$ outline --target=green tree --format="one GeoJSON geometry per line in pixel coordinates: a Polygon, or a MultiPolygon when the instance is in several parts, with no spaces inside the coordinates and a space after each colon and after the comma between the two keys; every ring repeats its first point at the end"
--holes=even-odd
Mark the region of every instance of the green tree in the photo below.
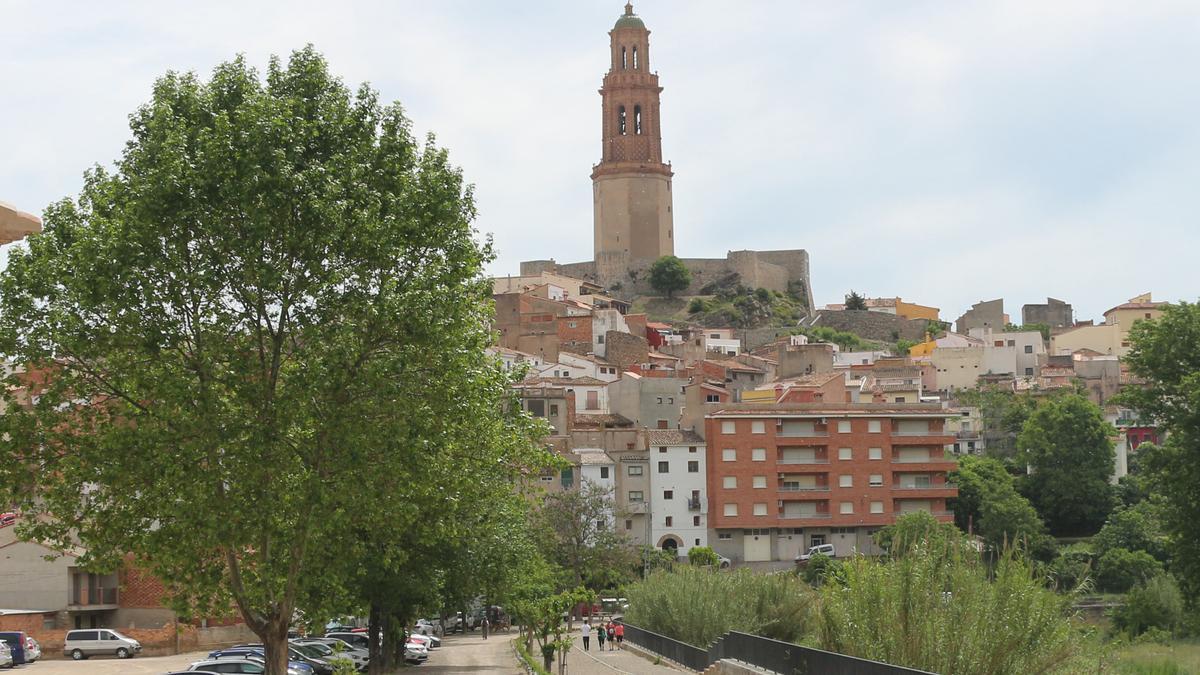
{"type": "Polygon", "coordinates": [[[959,392],[959,399],[962,404],[979,408],[982,428],[987,440],[987,451],[989,455],[1004,458],[1014,457],[1017,448],[1016,440],[1026,421],[1037,406],[1037,399],[1027,394],[1018,394],[1010,390],[995,386],[982,386],[978,389],[959,392]]]}
{"type": "Polygon", "coordinates": [[[1173,634],[1183,624],[1184,612],[1184,603],[1178,584],[1171,575],[1161,574],[1135,586],[1127,595],[1124,603],[1113,610],[1112,615],[1114,627],[1134,638],[1153,627],[1173,634]]]}
{"type": "Polygon", "coordinates": [[[1033,472],[1022,481],[1023,490],[1054,535],[1092,535],[1100,528],[1114,505],[1114,493],[1109,480],[1114,470],[1115,454],[1110,436],[1114,433],[1111,425],[1105,422],[1099,408],[1082,396],[1071,394],[1053,398],[1041,404],[1027,420],[1018,439],[1022,459],[1033,472]]]}
{"type": "Polygon", "coordinates": [[[844,308],[847,310],[867,310],[866,302],[864,297],[852,289],[849,294],[845,296],[845,301],[844,308]]]}
{"type": "Polygon", "coordinates": [[[668,298],[673,297],[674,292],[687,289],[691,282],[691,272],[680,259],[672,255],[661,257],[652,264],[649,271],[651,286],[656,290],[666,294],[668,298]]]}
{"type": "Polygon", "coordinates": [[[964,547],[965,539],[962,532],[952,524],[939,522],[932,514],[926,511],[917,511],[897,517],[893,524],[880,529],[875,535],[876,544],[894,556],[903,556],[918,550],[928,550],[944,552],[956,552],[964,547]]]}
{"type": "Polygon", "coordinates": [[[1141,462],[1154,492],[1163,496],[1163,527],[1171,538],[1172,570],[1188,598],[1193,602],[1200,598],[1200,500],[1195,499],[1200,481],[1200,304],[1184,302],[1167,307],[1157,320],[1135,322],[1130,333],[1131,350],[1126,359],[1131,371],[1145,382],[1145,386],[1127,388],[1121,395],[1123,403],[1134,408],[1141,419],[1154,421],[1167,432],[1161,447],[1143,455],[1141,462]]]}
{"type": "MultiPolygon", "coordinates": [[[[442,149],[415,141],[399,105],[382,106],[368,87],[351,94],[311,47],[294,53],[286,66],[273,58],[264,81],[241,58],[219,66],[208,82],[190,74],[168,74],[156,83],[152,99],[131,116],[132,137],[114,170],[89,171],[81,197],[47,208],[44,232],[29,238],[27,251],[14,250],[0,282],[0,351],[26,369],[8,384],[37,390],[32,401],[10,395],[0,440],[0,502],[18,504],[27,515],[21,536],[64,547],[83,543],[82,566],[111,569],[129,553],[165,582],[180,610],[209,611],[233,604],[265,645],[271,675],[285,673],[287,629],[295,614],[330,615],[358,594],[343,559],[372,553],[355,529],[363,521],[404,532],[419,525],[423,509],[441,507],[445,453],[466,451],[460,415],[497,416],[503,406],[477,398],[504,388],[500,369],[483,356],[490,339],[489,288],[481,274],[491,251],[473,240],[471,192],[442,149]]],[[[521,459],[496,450],[494,438],[482,433],[468,447],[481,464],[516,468],[521,459]]]]}
{"type": "Polygon", "coordinates": [[[719,559],[717,554],[711,547],[703,546],[694,546],[688,550],[688,560],[691,565],[700,566],[715,566],[719,565],[719,559]]]}
{"type": "Polygon", "coordinates": [[[642,566],[642,560],[626,535],[615,527],[614,519],[621,515],[617,511],[612,489],[585,480],[578,490],[566,490],[547,494],[537,512],[535,521],[543,555],[562,570],[563,577],[559,586],[565,588],[581,587],[596,591],[615,588],[633,579],[642,566]]]}
{"type": "Polygon", "coordinates": [[[1121,548],[1133,551],[1144,551],[1163,563],[1168,560],[1167,538],[1163,532],[1162,515],[1162,505],[1148,501],[1143,501],[1132,507],[1119,507],[1111,513],[1103,527],[1092,539],[1092,544],[1097,555],[1101,556],[1111,549],[1121,548]]]}
{"type": "Polygon", "coordinates": [[[1130,551],[1121,547],[1109,550],[1099,557],[1097,564],[1096,580],[1100,589],[1112,592],[1125,592],[1135,585],[1162,573],[1163,569],[1161,564],[1151,556],[1143,551],[1130,551]]]}

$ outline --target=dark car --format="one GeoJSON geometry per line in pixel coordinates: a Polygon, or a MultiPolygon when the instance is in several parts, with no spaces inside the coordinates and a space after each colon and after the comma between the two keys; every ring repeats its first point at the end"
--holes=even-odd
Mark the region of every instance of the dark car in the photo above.
{"type": "MultiPolygon", "coordinates": [[[[289,645],[289,658],[290,662],[299,663],[309,668],[318,675],[332,675],[334,670],[333,666],[325,660],[311,656],[293,645],[289,645]]],[[[265,653],[265,647],[259,643],[239,645],[231,649],[231,650],[250,649],[254,649],[258,651],[260,655],[265,653]]],[[[220,650],[224,653],[230,650],[220,650]]]]}
{"type": "MultiPolygon", "coordinates": [[[[244,644],[211,652],[208,656],[208,660],[235,659],[245,659],[265,663],[265,648],[260,644],[244,644]]],[[[316,667],[297,658],[290,650],[288,666],[290,670],[294,670],[301,673],[319,673],[316,667]]]]}
{"type": "Polygon", "coordinates": [[[28,663],[26,652],[26,633],[19,631],[6,631],[0,633],[0,641],[4,641],[10,649],[14,665],[22,665],[28,663]]]}

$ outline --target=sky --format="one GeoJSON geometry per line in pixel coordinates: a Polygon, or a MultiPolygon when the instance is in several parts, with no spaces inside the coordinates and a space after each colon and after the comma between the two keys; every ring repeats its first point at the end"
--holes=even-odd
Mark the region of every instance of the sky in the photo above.
{"type": "MultiPolygon", "coordinates": [[[[651,66],[661,77],[663,154],[672,164],[677,255],[722,258],[729,249],[808,249],[816,304],[839,302],[848,291],[938,306],[949,321],[978,301],[1001,297],[1016,322],[1022,305],[1052,296],[1073,303],[1078,319],[1100,319],[1103,311],[1145,291],[1162,300],[1197,300],[1200,282],[1200,3],[1146,0],[823,2],[800,0],[641,0],[634,7],[651,31],[651,66]]],[[[516,274],[521,260],[581,261],[592,258],[591,167],[600,158],[600,83],[608,64],[608,31],[624,9],[621,0],[356,1],[58,2],[0,0],[0,199],[37,214],[50,202],[79,193],[85,168],[115,161],[129,137],[128,115],[149,98],[153,81],[170,69],[204,74],[241,52],[257,67],[312,42],[349,86],[368,81],[386,100],[400,100],[420,133],[433,132],[476,189],[479,231],[493,237],[499,254],[491,273],[516,274]]]]}

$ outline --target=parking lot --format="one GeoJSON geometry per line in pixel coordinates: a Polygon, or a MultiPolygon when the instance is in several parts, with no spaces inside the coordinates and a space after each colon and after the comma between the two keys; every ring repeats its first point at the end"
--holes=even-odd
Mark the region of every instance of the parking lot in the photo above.
{"type": "Polygon", "coordinates": [[[84,661],[58,660],[42,660],[30,665],[20,666],[9,672],[22,673],[29,675],[160,675],[167,672],[185,669],[189,664],[207,657],[207,651],[172,656],[158,657],[139,657],[131,659],[124,659],[93,657],[84,661]]]}

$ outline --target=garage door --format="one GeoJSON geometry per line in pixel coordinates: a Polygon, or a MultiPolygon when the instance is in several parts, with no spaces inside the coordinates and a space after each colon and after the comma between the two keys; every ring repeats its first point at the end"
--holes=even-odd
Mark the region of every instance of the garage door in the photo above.
{"type": "Polygon", "coordinates": [[[770,529],[745,530],[744,537],[744,560],[748,562],[763,561],[771,561],[771,552],[770,529]]]}

